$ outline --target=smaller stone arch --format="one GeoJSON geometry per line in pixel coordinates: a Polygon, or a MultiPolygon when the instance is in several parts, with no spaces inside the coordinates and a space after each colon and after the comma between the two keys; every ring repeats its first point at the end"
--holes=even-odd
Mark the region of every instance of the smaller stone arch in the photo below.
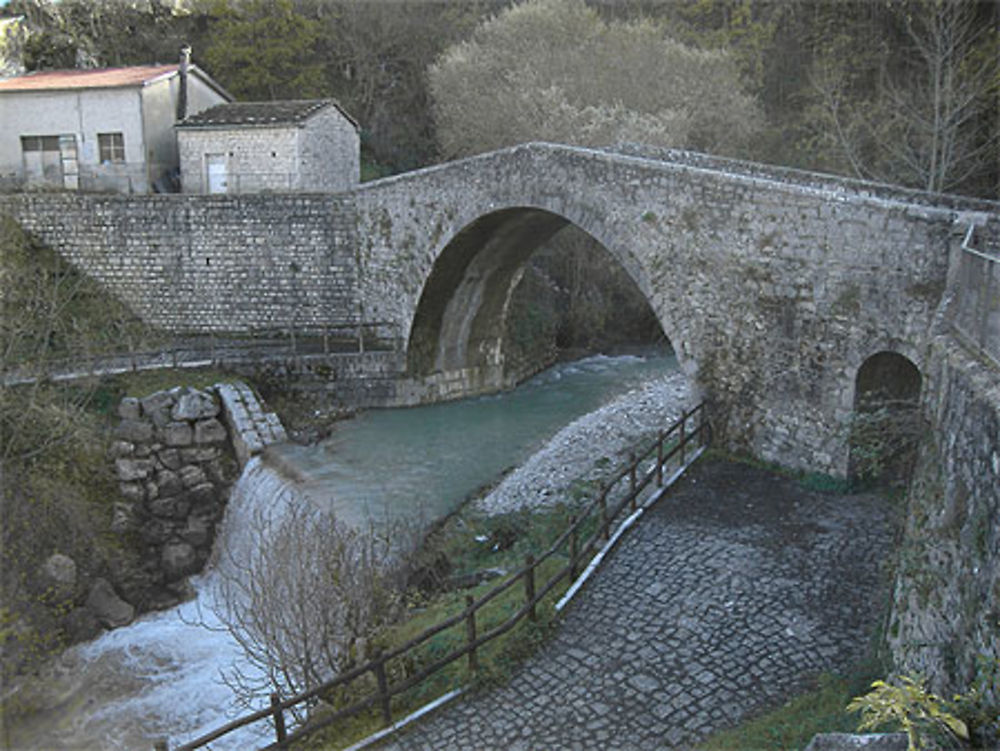
{"type": "Polygon", "coordinates": [[[860,364],[855,377],[854,401],[850,427],[848,474],[854,482],[870,482],[892,486],[903,486],[909,481],[923,429],[920,405],[923,377],[918,367],[906,356],[894,351],[882,350],[871,355],[860,364]]]}

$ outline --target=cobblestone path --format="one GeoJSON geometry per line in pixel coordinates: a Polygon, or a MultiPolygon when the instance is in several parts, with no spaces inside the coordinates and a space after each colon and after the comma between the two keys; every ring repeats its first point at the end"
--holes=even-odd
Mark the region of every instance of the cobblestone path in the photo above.
{"type": "Polygon", "coordinates": [[[382,749],[490,749],[519,750],[687,748],[715,730],[731,726],[749,714],[780,702],[822,671],[837,671],[862,658],[883,611],[886,584],[882,566],[893,540],[888,503],[876,496],[845,496],[805,491],[790,481],[747,466],[703,460],[625,536],[605,564],[570,605],[555,636],[505,686],[461,698],[384,742],[382,749]]]}

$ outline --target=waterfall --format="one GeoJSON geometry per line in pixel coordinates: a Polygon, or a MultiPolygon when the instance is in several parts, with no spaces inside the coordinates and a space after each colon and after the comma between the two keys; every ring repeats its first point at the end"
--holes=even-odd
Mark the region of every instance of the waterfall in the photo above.
{"type": "MultiPolygon", "coordinates": [[[[171,747],[199,736],[247,710],[237,705],[232,691],[221,679],[221,672],[236,667],[244,671],[254,670],[210,606],[218,580],[218,570],[214,568],[192,581],[197,597],[170,610],[143,615],[130,626],[110,631],[91,642],[68,649],[52,669],[43,694],[33,698],[42,703],[37,712],[10,730],[13,747],[51,751],[62,749],[152,749],[156,740],[168,738],[171,747]]],[[[264,512],[273,518],[298,497],[295,484],[257,458],[252,458],[234,485],[216,546],[220,565],[226,565],[219,549],[236,553],[252,539],[251,518],[264,512]]],[[[213,743],[212,749],[242,749],[264,745],[271,740],[267,723],[259,723],[213,743]]]]}

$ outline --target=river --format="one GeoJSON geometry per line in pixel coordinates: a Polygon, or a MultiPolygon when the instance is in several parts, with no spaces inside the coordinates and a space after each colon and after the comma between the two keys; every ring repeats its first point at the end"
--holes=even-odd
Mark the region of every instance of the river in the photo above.
{"type": "MultiPolygon", "coordinates": [[[[562,427],[628,391],[677,369],[672,355],[649,352],[642,355],[612,357],[598,356],[555,366],[505,394],[409,409],[372,411],[340,424],[330,438],[310,448],[288,444],[276,448],[277,463],[289,469],[295,483],[258,460],[251,461],[233,489],[221,536],[236,535],[241,519],[257,508],[272,508],[306,496],[341,519],[360,524],[370,520],[416,520],[420,526],[447,513],[484,486],[495,483],[508,469],[522,464],[562,427]]],[[[38,680],[23,683],[18,695],[23,707],[34,710],[7,719],[7,742],[16,749],[151,749],[158,739],[169,738],[172,747],[216,727],[242,711],[219,672],[246,666],[239,648],[206,604],[213,589],[213,571],[192,580],[198,597],[171,610],[146,615],[130,625],[68,650],[44,670],[38,680]]],[[[263,738],[250,730],[213,744],[216,749],[250,748],[263,738]]]]}

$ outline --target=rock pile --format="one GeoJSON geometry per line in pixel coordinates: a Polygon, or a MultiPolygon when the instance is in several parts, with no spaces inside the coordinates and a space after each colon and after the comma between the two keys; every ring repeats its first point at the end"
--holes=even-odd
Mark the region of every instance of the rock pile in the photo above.
{"type": "Polygon", "coordinates": [[[624,394],[597,410],[581,417],[563,428],[539,451],[502,481],[491,493],[475,502],[475,507],[487,514],[499,514],[527,508],[534,509],[569,500],[570,489],[577,483],[605,479],[605,475],[618,471],[628,453],[642,437],[650,437],[679,418],[683,409],[691,399],[690,389],[684,374],[678,371],[645,384],[624,394]],[[606,467],[594,461],[602,457],[612,460],[606,467]]]}
{"type": "Polygon", "coordinates": [[[234,478],[236,467],[231,455],[227,430],[219,418],[220,405],[215,393],[187,387],[158,392],[141,399],[125,397],[117,408],[121,419],[111,451],[123,499],[115,504],[112,528],[118,534],[137,534],[148,552],[154,575],[165,584],[176,582],[201,569],[210,555],[216,524],[221,520],[229,486],[234,478]]]}

